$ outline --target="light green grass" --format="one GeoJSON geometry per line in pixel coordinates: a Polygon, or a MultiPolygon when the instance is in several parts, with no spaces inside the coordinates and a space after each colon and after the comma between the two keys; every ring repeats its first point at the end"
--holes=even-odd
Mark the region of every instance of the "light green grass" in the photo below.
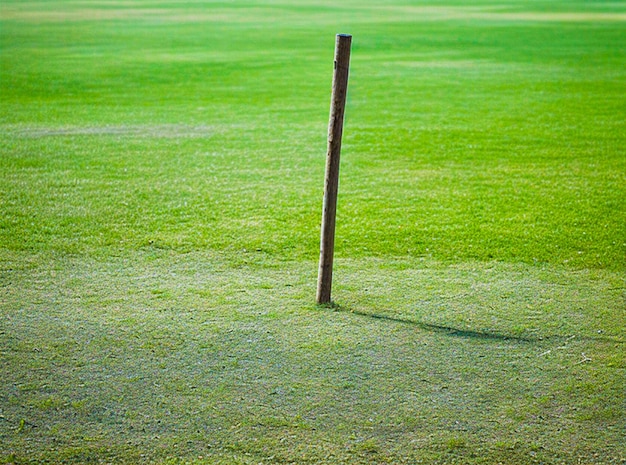
{"type": "Polygon", "coordinates": [[[4,358],[12,368],[3,393],[3,441],[18,458],[66,460],[76,462],[207,457],[231,463],[383,463],[453,463],[572,463],[595,456],[598,463],[618,463],[624,456],[619,442],[623,434],[624,323],[622,277],[610,272],[577,272],[520,265],[485,264],[444,265],[431,261],[344,260],[337,270],[341,278],[335,294],[343,305],[334,311],[315,308],[311,301],[315,276],[313,262],[276,265],[258,257],[256,263],[234,267],[217,254],[193,253],[183,255],[158,250],[138,252],[107,260],[68,257],[24,263],[5,274],[21,286],[7,288],[4,307],[11,310],[3,324],[4,358]]]}
{"type": "Polygon", "coordinates": [[[0,463],[296,463],[621,464],[625,459],[626,203],[625,6],[622,2],[483,1],[479,3],[335,2],[136,2],[4,1],[0,7],[0,367],[0,463]],[[341,173],[333,309],[313,306],[334,33],[354,34],[341,173]]]}

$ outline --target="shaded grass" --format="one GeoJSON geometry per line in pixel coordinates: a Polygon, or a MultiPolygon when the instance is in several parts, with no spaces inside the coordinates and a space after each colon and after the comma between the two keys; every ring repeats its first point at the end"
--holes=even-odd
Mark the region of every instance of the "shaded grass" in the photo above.
{"type": "Polygon", "coordinates": [[[4,286],[3,357],[13,367],[3,387],[3,444],[17,457],[78,461],[112,457],[115,461],[162,460],[169,457],[248,457],[250,461],[332,463],[369,463],[410,461],[492,463],[499,461],[567,463],[596,454],[598,463],[619,463],[624,410],[612,399],[624,396],[624,318],[622,276],[608,272],[573,275],[565,270],[496,264],[454,267],[434,262],[401,262],[399,268],[377,260],[346,261],[340,266],[336,297],[347,304],[338,311],[315,308],[310,302],[314,279],[314,263],[274,265],[261,255],[254,264],[234,266],[216,254],[178,254],[155,250],[106,261],[46,256],[3,272],[5,283],[21,282],[20,289],[4,286]],[[363,285],[352,290],[354,280],[363,285]]]}

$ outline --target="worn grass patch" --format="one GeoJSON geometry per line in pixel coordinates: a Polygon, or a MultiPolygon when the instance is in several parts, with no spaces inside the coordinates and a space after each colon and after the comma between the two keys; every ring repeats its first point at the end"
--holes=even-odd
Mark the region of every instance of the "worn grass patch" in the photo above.
{"type": "Polygon", "coordinates": [[[215,253],[174,254],[166,251],[148,250],[109,260],[65,257],[3,257],[2,356],[10,370],[4,373],[1,437],[7,454],[19,462],[26,459],[84,461],[109,458],[115,461],[164,460],[168,457],[228,457],[232,460],[311,463],[413,463],[418,460],[494,463],[498,461],[568,463],[594,456],[599,463],[617,463],[624,458],[621,444],[624,410],[612,400],[623,396],[625,314],[622,276],[610,272],[578,273],[556,268],[492,263],[456,266],[421,260],[388,261],[378,260],[343,261],[338,264],[336,298],[342,303],[333,310],[313,307],[315,263],[273,263],[259,253],[250,253],[250,263],[235,266],[215,253]]]}

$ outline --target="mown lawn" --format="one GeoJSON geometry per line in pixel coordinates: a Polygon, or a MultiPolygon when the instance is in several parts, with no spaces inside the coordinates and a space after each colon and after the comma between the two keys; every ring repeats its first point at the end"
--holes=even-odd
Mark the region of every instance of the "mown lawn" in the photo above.
{"type": "Polygon", "coordinates": [[[554,1],[406,2],[255,1],[235,2],[4,0],[0,6],[0,359],[0,463],[63,463],[256,464],[260,463],[623,464],[626,460],[626,127],[626,5],[622,2],[554,1]],[[354,35],[342,159],[332,309],[314,306],[334,35],[341,31],[354,35]]]}

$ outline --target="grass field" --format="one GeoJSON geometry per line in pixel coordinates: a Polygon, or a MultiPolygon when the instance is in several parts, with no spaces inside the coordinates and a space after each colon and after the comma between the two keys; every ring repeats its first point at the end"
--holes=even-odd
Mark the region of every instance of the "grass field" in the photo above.
{"type": "Polygon", "coordinates": [[[447,1],[303,1],[1,0],[0,11],[0,377],[0,463],[315,464],[626,464],[626,43],[626,2],[511,0],[447,1]],[[341,31],[354,35],[340,179],[333,308],[314,305],[334,36],[341,31]]]}

